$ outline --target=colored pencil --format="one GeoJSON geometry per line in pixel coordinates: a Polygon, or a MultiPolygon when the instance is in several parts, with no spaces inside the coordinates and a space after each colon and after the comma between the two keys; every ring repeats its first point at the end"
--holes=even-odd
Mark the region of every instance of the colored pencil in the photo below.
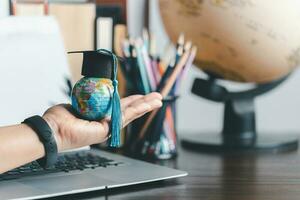
{"type": "Polygon", "coordinates": [[[147,46],[143,45],[141,46],[140,47],[142,56],[143,56],[144,65],[146,68],[147,73],[149,82],[150,83],[151,91],[155,91],[156,89],[157,82],[155,72],[154,73],[153,69],[149,55],[149,54],[146,49],[146,47],[147,46]]]}
{"type": "Polygon", "coordinates": [[[141,78],[144,89],[144,94],[147,94],[151,92],[151,89],[149,84],[149,80],[147,74],[145,63],[144,63],[141,49],[139,45],[139,42],[135,42],[135,48],[137,55],[138,66],[139,68],[141,78]]]}
{"type": "MultiPolygon", "coordinates": [[[[180,73],[184,66],[186,62],[189,57],[190,51],[186,51],[180,59],[178,63],[175,67],[166,84],[161,91],[161,94],[164,99],[167,96],[176,80],[177,77],[180,73]]],[[[141,131],[139,135],[139,139],[143,138],[151,122],[155,116],[157,112],[157,110],[151,112],[144,125],[141,130],[141,131]]]]}
{"type": "Polygon", "coordinates": [[[186,76],[187,72],[191,67],[196,56],[197,48],[195,45],[193,48],[192,46],[191,54],[188,60],[187,61],[185,66],[180,74],[178,78],[178,80],[175,87],[175,95],[178,95],[179,91],[179,87],[184,77],[186,76]]]}
{"type": "Polygon", "coordinates": [[[160,92],[166,83],[167,80],[171,74],[175,66],[175,62],[176,62],[174,58],[163,74],[161,79],[157,87],[157,91],[160,92]]]}
{"type": "Polygon", "coordinates": [[[143,40],[145,46],[148,53],[150,51],[150,47],[149,34],[147,30],[147,29],[144,28],[142,32],[143,40]]]}
{"type": "Polygon", "coordinates": [[[183,33],[180,33],[180,34],[177,41],[176,48],[177,49],[180,47],[178,46],[183,46],[184,44],[185,37],[183,33]]]}
{"type": "MultiPolygon", "coordinates": [[[[179,87],[189,68],[190,68],[195,57],[196,48],[192,46],[191,41],[185,42],[184,34],[180,34],[174,49],[174,45],[170,43],[166,46],[162,57],[158,56],[156,38],[154,34],[150,33],[145,29],[143,29],[142,36],[134,39],[131,36],[122,43],[122,53],[125,58],[126,66],[123,66],[125,73],[124,73],[131,88],[129,94],[135,93],[141,93],[146,94],[155,91],[160,92],[164,99],[173,98],[179,95],[179,87]]],[[[165,101],[163,107],[150,113],[142,125],[142,127],[132,131],[137,133],[137,140],[134,141],[137,142],[143,139],[143,145],[140,152],[146,155],[154,155],[156,156],[167,155],[176,150],[176,134],[175,125],[176,121],[175,116],[176,111],[174,102],[165,101]],[[151,123],[154,119],[156,123],[151,123]]]]}

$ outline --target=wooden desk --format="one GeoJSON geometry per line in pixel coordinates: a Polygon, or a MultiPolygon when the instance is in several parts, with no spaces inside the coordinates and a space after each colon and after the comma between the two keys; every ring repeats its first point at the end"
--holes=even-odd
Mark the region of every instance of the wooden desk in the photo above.
{"type": "Polygon", "coordinates": [[[268,154],[256,156],[254,155],[218,155],[206,154],[189,151],[185,149],[180,149],[178,160],[162,162],[160,164],[184,170],[189,173],[188,177],[148,184],[139,185],[104,191],[93,192],[82,194],[66,196],[58,199],[116,199],[157,200],[189,199],[198,200],[206,199],[213,200],[270,200],[268,199],[280,200],[284,199],[293,200],[300,200],[300,154],[297,152],[278,154],[268,154]]]}

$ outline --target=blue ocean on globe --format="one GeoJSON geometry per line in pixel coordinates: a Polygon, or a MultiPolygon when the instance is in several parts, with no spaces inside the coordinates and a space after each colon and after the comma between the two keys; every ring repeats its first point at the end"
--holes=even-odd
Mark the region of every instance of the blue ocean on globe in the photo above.
{"type": "Polygon", "coordinates": [[[81,118],[89,120],[100,120],[107,117],[111,117],[111,111],[112,109],[111,102],[113,91],[112,81],[110,79],[100,78],[89,78],[85,77],[78,81],[75,85],[73,89],[71,98],[72,102],[72,107],[81,118]]]}

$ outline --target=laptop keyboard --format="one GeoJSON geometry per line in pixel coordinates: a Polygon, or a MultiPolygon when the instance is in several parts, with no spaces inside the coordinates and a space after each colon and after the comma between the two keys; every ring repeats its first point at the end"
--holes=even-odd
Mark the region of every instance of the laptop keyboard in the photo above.
{"type": "Polygon", "coordinates": [[[118,166],[124,163],[120,162],[117,162],[113,160],[93,154],[87,151],[88,152],[70,153],[64,154],[59,156],[57,162],[54,167],[44,169],[40,167],[37,162],[33,162],[12,170],[0,175],[0,181],[16,179],[21,178],[27,176],[39,175],[58,172],[63,172],[67,173],[71,171],[78,170],[90,170],[98,168],[105,168],[107,167],[118,166]]]}

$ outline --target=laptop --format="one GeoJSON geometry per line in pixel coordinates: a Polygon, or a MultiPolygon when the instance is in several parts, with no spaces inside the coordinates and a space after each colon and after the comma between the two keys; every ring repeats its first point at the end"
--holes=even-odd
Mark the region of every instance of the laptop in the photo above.
{"type": "Polygon", "coordinates": [[[37,199],[91,191],[108,189],[144,183],[176,178],[186,176],[187,172],[156,165],[108,152],[94,148],[86,148],[75,151],[63,153],[59,155],[58,161],[55,166],[47,169],[41,168],[37,162],[30,163],[0,175],[0,195],[1,199],[37,199]]]}

